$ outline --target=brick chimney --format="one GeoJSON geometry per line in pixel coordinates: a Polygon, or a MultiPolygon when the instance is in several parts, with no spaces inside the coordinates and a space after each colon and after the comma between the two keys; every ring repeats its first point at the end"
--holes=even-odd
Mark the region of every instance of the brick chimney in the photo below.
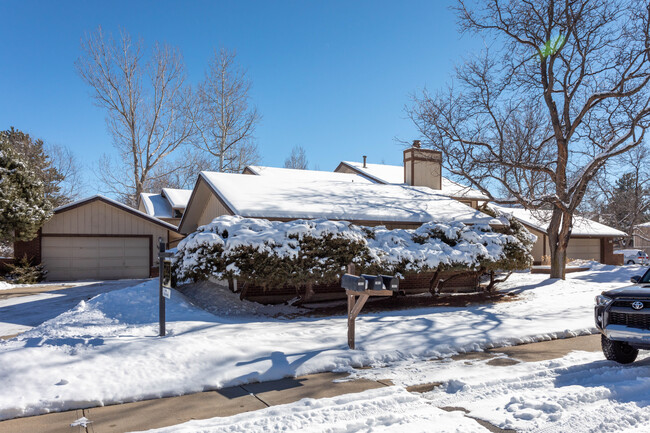
{"type": "Polygon", "coordinates": [[[425,186],[437,190],[441,190],[441,179],[442,169],[441,171],[442,156],[441,152],[428,149],[422,149],[420,140],[414,140],[412,147],[405,150],[403,154],[404,168],[404,182],[409,185],[414,186],[425,186]]]}

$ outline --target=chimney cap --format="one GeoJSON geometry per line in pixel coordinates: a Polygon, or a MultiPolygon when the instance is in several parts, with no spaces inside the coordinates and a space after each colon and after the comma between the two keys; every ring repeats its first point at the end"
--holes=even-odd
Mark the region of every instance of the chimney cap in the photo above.
{"type": "Polygon", "coordinates": [[[412,147],[414,148],[418,148],[418,150],[421,146],[421,141],[419,140],[413,140],[413,142],[412,147]]]}

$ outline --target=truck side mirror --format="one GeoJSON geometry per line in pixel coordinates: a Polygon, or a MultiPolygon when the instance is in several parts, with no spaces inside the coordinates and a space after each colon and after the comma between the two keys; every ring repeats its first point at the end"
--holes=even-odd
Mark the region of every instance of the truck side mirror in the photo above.
{"type": "Polygon", "coordinates": [[[638,284],[642,277],[637,275],[638,276],[635,276],[631,277],[630,281],[635,284],[638,284]]]}

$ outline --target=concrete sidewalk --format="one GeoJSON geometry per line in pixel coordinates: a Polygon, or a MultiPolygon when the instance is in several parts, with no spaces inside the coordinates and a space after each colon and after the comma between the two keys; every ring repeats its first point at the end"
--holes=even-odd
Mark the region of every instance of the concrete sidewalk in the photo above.
{"type": "MultiPolygon", "coordinates": [[[[0,433],[121,433],[146,430],[179,424],[190,420],[229,416],[272,406],[294,402],[304,398],[325,398],[392,385],[389,381],[360,380],[340,382],[334,381],[347,377],[346,373],[322,373],[268,382],[251,384],[188,395],[56,413],[16,419],[0,422],[0,433]],[[92,422],[85,427],[69,425],[83,416],[92,422]]],[[[492,349],[485,352],[476,352],[459,355],[453,359],[485,359],[494,358],[496,354],[506,354],[510,358],[495,358],[492,365],[505,367],[513,363],[538,361],[561,357],[574,350],[600,351],[600,335],[580,337],[492,349]]],[[[442,384],[432,383],[406,388],[412,392],[426,392],[442,384]]],[[[483,426],[494,432],[505,431],[481,422],[483,426]]]]}

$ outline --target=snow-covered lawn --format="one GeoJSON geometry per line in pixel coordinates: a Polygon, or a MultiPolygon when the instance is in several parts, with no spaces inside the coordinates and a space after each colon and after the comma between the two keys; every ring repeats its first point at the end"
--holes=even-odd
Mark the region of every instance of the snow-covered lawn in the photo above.
{"type": "Polygon", "coordinates": [[[593,297],[603,290],[627,283],[631,275],[642,273],[640,267],[613,267],[599,265],[589,272],[569,274],[566,281],[549,280],[546,275],[515,274],[506,282],[505,289],[520,292],[518,301],[460,308],[429,308],[362,314],[357,322],[357,351],[346,349],[346,317],[292,319],[264,317],[258,308],[256,315],[243,312],[229,314],[226,305],[239,302],[234,295],[224,292],[224,313],[216,317],[188,303],[180,293],[174,292],[167,305],[168,337],[157,338],[157,280],[100,295],[10,341],[0,342],[0,419],[60,410],[194,392],[250,382],[270,380],[322,371],[346,370],[362,365],[378,365],[437,357],[492,346],[532,341],[593,332],[593,297]]]}
{"type": "Polygon", "coordinates": [[[26,296],[6,296],[7,292],[0,291],[0,336],[12,335],[26,331],[74,307],[82,300],[88,300],[98,294],[131,286],[142,282],[142,280],[114,280],[106,281],[64,282],[14,285],[10,284],[6,289],[18,289],[22,292],[34,293],[26,296]]]}

